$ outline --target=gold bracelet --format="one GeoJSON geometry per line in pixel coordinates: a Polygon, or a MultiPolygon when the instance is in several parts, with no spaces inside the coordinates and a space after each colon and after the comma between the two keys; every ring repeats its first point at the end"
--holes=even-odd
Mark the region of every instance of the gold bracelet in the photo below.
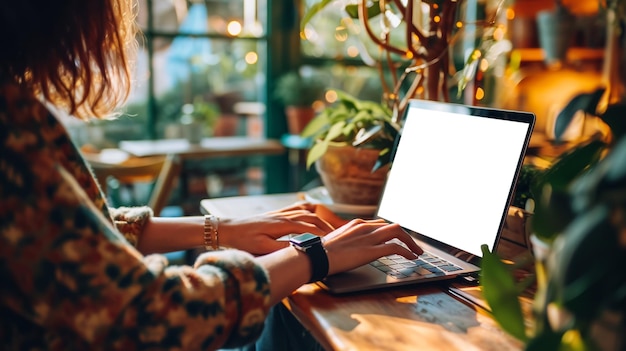
{"type": "Polygon", "coordinates": [[[213,216],[212,229],[213,227],[213,237],[214,249],[216,250],[220,249],[218,231],[219,221],[219,217],[213,216]]]}
{"type": "Polygon", "coordinates": [[[218,229],[219,219],[218,217],[211,215],[205,215],[204,227],[203,234],[204,246],[207,251],[212,250],[217,250],[219,247],[218,229]]]}

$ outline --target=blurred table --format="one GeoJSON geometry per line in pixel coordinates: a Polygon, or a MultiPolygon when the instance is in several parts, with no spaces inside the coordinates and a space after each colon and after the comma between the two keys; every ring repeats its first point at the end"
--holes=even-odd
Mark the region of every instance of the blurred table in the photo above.
{"type": "MultiPolygon", "coordinates": [[[[449,284],[428,284],[341,295],[332,295],[315,284],[304,285],[282,301],[295,316],[326,350],[391,350],[395,351],[410,350],[491,350],[495,351],[524,349],[521,343],[501,330],[484,308],[478,286],[453,283],[449,284]]],[[[246,196],[201,200],[201,212],[227,217],[236,216],[248,216],[273,210],[292,204],[302,198],[301,193],[246,196]]]]}
{"type": "Polygon", "coordinates": [[[246,217],[271,211],[284,207],[297,202],[303,199],[303,195],[299,193],[285,193],[283,194],[269,194],[227,197],[216,199],[205,199],[200,201],[201,212],[208,214],[215,214],[219,217],[237,217],[242,216],[246,217]]]}
{"type": "Polygon", "coordinates": [[[253,137],[236,137],[219,137],[205,138],[198,144],[193,144],[185,139],[169,139],[147,140],[120,141],[119,148],[133,155],[140,157],[174,154],[178,155],[182,159],[195,159],[238,156],[269,155],[281,154],[286,150],[278,140],[253,137]]]}
{"type": "MultiPolygon", "coordinates": [[[[183,199],[188,200],[189,195],[188,187],[190,171],[185,166],[185,161],[214,159],[247,158],[262,156],[279,155],[285,153],[285,147],[277,140],[258,137],[235,136],[231,137],[218,137],[204,138],[199,144],[194,144],[185,139],[167,139],[122,141],[118,144],[120,149],[136,157],[145,158],[171,156],[179,163],[181,167],[173,167],[167,179],[180,179],[183,199]]],[[[173,189],[166,189],[166,196],[169,197],[173,189]]],[[[196,204],[193,211],[197,210],[196,204]]]]}
{"type": "MultiPolygon", "coordinates": [[[[89,150],[85,148],[82,153],[89,163],[102,189],[111,199],[116,207],[125,205],[119,202],[119,196],[112,195],[108,190],[109,177],[115,178],[118,185],[130,187],[137,183],[146,182],[155,182],[147,199],[147,205],[153,209],[154,213],[159,214],[166,204],[173,185],[174,179],[179,171],[179,164],[174,155],[139,157],[133,156],[122,150],[116,149],[89,150]]],[[[132,199],[139,204],[142,200],[132,199]]]]}

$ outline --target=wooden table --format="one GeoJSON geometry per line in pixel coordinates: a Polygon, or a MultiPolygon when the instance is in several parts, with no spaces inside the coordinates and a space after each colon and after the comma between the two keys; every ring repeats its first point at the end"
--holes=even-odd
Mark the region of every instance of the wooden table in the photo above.
{"type": "Polygon", "coordinates": [[[140,157],[174,154],[178,155],[182,159],[189,159],[242,156],[265,155],[272,155],[285,153],[285,149],[278,140],[253,137],[219,137],[205,138],[198,144],[193,144],[185,139],[133,140],[135,141],[120,141],[119,148],[133,155],[140,157]]]}
{"type": "MultiPolygon", "coordinates": [[[[481,305],[479,287],[457,283],[438,283],[343,295],[332,295],[315,284],[305,285],[286,298],[283,302],[326,350],[446,350],[491,350],[495,351],[523,349],[523,345],[500,329],[481,305]]],[[[286,206],[302,198],[297,192],[287,194],[246,196],[201,200],[202,212],[224,217],[253,215],[286,206]]]]}
{"type": "Polygon", "coordinates": [[[310,284],[302,287],[283,301],[303,325],[309,330],[326,350],[388,350],[393,351],[412,350],[440,350],[444,351],[491,350],[495,351],[524,349],[522,344],[501,330],[484,310],[455,296],[443,285],[432,284],[409,288],[396,288],[374,292],[337,296],[331,295],[316,285],[310,284]]]}

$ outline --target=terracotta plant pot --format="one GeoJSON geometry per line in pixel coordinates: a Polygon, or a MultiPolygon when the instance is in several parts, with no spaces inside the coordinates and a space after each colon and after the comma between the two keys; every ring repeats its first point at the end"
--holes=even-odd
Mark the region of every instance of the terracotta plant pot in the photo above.
{"type": "Polygon", "coordinates": [[[285,111],[287,116],[288,130],[290,134],[295,135],[299,135],[303,130],[306,125],[314,118],[315,114],[315,110],[311,107],[286,106],[285,111]]]}
{"type": "Polygon", "coordinates": [[[382,191],[389,167],[387,166],[372,172],[380,150],[356,148],[351,146],[335,146],[331,145],[326,152],[315,164],[322,181],[332,199],[335,203],[357,205],[374,205],[378,204],[382,191]]]}

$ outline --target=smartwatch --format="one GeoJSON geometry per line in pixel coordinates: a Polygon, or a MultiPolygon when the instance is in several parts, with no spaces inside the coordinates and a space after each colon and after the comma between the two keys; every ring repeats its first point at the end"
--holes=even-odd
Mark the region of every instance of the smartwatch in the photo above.
{"type": "Polygon", "coordinates": [[[311,261],[312,273],[309,283],[319,281],[323,279],[328,275],[329,265],[327,254],[320,237],[310,233],[304,233],[291,238],[289,243],[296,249],[305,253],[311,261]]]}

